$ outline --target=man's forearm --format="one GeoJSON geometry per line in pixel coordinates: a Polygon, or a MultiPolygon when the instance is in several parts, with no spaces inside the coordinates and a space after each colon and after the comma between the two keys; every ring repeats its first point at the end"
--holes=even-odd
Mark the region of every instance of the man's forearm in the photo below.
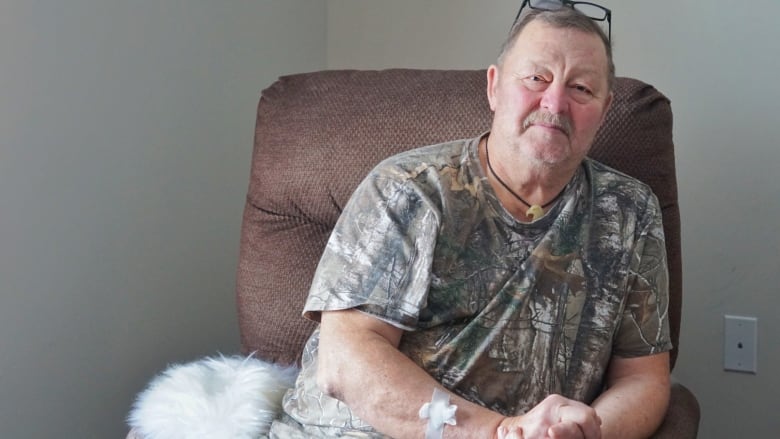
{"type": "MultiPolygon", "coordinates": [[[[662,354],[647,358],[651,365],[639,373],[629,373],[611,371],[613,376],[608,378],[608,387],[600,397],[594,402],[593,406],[602,420],[602,438],[607,439],[617,439],[648,438],[654,433],[662,421],[669,403],[670,383],[668,372],[668,355],[662,354]]],[[[635,359],[623,361],[641,361],[635,359]]]]}
{"type": "MultiPolygon", "coordinates": [[[[362,319],[374,319],[354,311],[324,313],[320,335],[318,382],[323,391],[344,402],[362,419],[379,431],[392,437],[407,438],[423,437],[427,421],[419,419],[418,410],[425,403],[430,401],[435,387],[442,388],[435,380],[396,348],[401,334],[382,325],[374,326],[372,322],[362,319]]],[[[498,414],[451,394],[451,404],[457,405],[457,427],[446,426],[444,432],[444,438],[494,438],[499,424],[504,417],[498,414]]]]}

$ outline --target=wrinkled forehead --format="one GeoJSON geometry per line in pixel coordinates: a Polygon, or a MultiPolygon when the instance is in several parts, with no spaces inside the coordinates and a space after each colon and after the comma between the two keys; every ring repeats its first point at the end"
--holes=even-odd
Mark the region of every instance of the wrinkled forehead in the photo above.
{"type": "Polygon", "coordinates": [[[596,65],[603,67],[606,75],[607,59],[607,52],[599,37],[591,33],[575,28],[557,26],[540,21],[535,21],[528,24],[517,37],[515,42],[509,51],[509,55],[513,58],[529,57],[542,59],[547,58],[563,58],[576,60],[580,63],[596,65]]]}
{"type": "MultiPolygon", "coordinates": [[[[497,60],[499,66],[503,65],[510,52],[514,49],[519,39],[528,35],[528,27],[547,26],[553,29],[572,29],[582,31],[586,35],[592,34],[601,40],[601,48],[606,57],[607,84],[610,89],[614,86],[615,74],[615,69],[612,57],[611,43],[598,24],[575,8],[561,7],[560,2],[544,3],[559,6],[555,10],[530,8],[521,11],[513,25],[507,38],[502,45],[497,60]]],[[[534,0],[534,4],[537,8],[541,4],[534,0]]],[[[558,37],[552,36],[551,40],[558,37]]]]}

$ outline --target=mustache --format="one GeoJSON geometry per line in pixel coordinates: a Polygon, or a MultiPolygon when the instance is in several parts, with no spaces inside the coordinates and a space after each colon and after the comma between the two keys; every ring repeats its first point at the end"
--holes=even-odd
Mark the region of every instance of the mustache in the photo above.
{"type": "Polygon", "coordinates": [[[553,114],[539,110],[535,110],[526,117],[522,124],[522,127],[524,131],[529,128],[532,124],[536,124],[540,123],[546,125],[554,127],[562,131],[568,136],[572,130],[572,124],[570,119],[566,116],[553,114]]]}

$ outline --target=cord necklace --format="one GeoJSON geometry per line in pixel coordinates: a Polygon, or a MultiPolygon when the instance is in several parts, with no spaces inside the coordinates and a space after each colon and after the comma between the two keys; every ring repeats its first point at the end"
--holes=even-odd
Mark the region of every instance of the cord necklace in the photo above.
{"type": "Polygon", "coordinates": [[[488,144],[489,138],[489,134],[485,139],[485,149],[487,166],[491,173],[501,185],[515,197],[515,198],[528,207],[528,210],[524,213],[533,221],[544,215],[545,209],[558,200],[565,190],[565,186],[556,196],[546,203],[542,205],[529,203],[513,190],[500,178],[493,168],[490,161],[488,144]]]}

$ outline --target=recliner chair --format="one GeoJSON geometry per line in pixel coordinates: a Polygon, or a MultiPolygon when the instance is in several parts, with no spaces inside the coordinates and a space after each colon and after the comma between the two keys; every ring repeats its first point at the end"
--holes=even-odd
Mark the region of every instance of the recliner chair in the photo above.
{"type": "MultiPolygon", "coordinates": [[[[403,150],[453,139],[477,136],[489,128],[492,115],[486,99],[486,76],[484,70],[463,71],[394,69],[379,71],[326,71],[285,76],[263,91],[259,102],[251,174],[242,227],[240,258],[237,274],[237,298],[242,350],[266,361],[285,365],[298,363],[304,342],[316,325],[301,318],[301,311],[317,263],[336,220],[352,191],[373,166],[386,157],[403,150]]],[[[672,133],[672,114],[669,100],[651,86],[635,79],[617,78],[612,106],[590,152],[592,157],[650,184],[659,199],[663,213],[670,278],[670,326],[675,347],[671,357],[671,367],[676,362],[679,340],[682,293],[679,214],[672,133]]],[[[696,438],[700,414],[696,397],[682,384],[674,383],[669,411],[655,438],[696,438]]]]}

